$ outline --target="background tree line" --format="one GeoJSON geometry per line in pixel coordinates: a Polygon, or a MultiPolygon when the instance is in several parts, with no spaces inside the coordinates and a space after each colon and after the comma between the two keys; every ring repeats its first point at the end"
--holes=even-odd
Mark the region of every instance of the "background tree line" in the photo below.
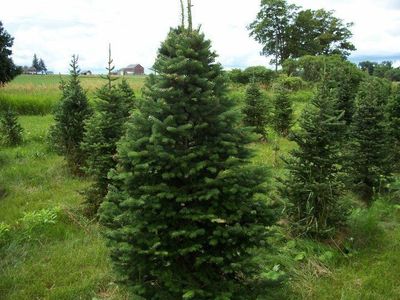
{"type": "Polygon", "coordinates": [[[354,24],[345,22],[334,16],[334,12],[321,9],[315,10],[307,9],[303,9],[299,6],[290,4],[285,0],[262,0],[260,9],[255,21],[251,23],[248,27],[251,36],[257,41],[263,45],[262,54],[266,56],[273,56],[270,63],[275,64],[276,68],[289,58],[297,58],[306,55],[328,55],[335,54],[346,57],[357,48],[350,41],[352,34],[349,28],[354,24]]]}

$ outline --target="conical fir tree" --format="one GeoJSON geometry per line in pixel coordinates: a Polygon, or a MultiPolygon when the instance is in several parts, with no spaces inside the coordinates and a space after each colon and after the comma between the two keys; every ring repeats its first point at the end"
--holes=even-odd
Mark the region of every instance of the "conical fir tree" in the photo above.
{"type": "Polygon", "coordinates": [[[124,125],[132,111],[134,104],[134,93],[125,80],[117,86],[113,84],[113,79],[111,74],[114,68],[112,64],[111,53],[110,48],[109,55],[107,83],[97,91],[97,96],[94,105],[94,113],[86,122],[84,138],[83,139],[82,148],[87,157],[84,168],[85,172],[93,178],[94,184],[87,190],[86,197],[86,208],[87,214],[92,216],[96,214],[99,206],[106,194],[109,181],[107,177],[109,171],[116,166],[116,162],[115,158],[117,145],[125,130],[124,125]]]}
{"type": "Polygon", "coordinates": [[[148,78],[144,93],[145,99],[128,123],[126,136],[119,142],[118,153],[119,163],[113,175],[115,182],[100,210],[101,221],[109,228],[107,234],[114,263],[125,281],[135,292],[147,299],[171,300],[182,299],[248,299],[252,288],[245,286],[256,272],[257,267],[250,263],[250,251],[266,242],[266,226],[272,225],[272,213],[258,196],[265,191],[263,186],[266,176],[264,171],[247,163],[250,153],[245,146],[251,139],[247,132],[240,128],[240,115],[234,108],[234,102],[227,97],[227,90],[221,66],[215,62],[216,54],[210,51],[211,44],[199,30],[195,30],[188,26],[170,30],[166,40],[161,45],[154,67],[156,74],[148,78]]]}
{"type": "Polygon", "coordinates": [[[75,174],[81,174],[81,167],[85,159],[84,154],[80,146],[83,139],[84,131],[84,122],[91,114],[91,110],[85,92],[81,86],[79,78],[80,72],[78,65],[78,57],[73,55],[70,67],[70,79],[66,82],[61,82],[62,97],[55,110],[54,115],[55,123],[50,130],[50,138],[53,145],[58,152],[65,157],[69,169],[75,174]]]}
{"type": "Polygon", "coordinates": [[[23,133],[23,129],[19,123],[16,114],[9,107],[0,117],[0,144],[11,146],[15,146],[21,144],[23,140],[22,133],[23,133]]]}
{"type": "Polygon", "coordinates": [[[256,83],[252,83],[247,87],[246,93],[245,104],[243,108],[244,120],[244,125],[254,127],[255,132],[260,135],[263,140],[266,140],[266,128],[268,121],[268,104],[258,85],[256,83]]]}
{"type": "Polygon", "coordinates": [[[393,161],[393,170],[398,172],[400,169],[400,129],[399,131],[400,125],[400,87],[397,86],[394,90],[389,100],[386,111],[387,113],[388,126],[389,132],[389,136],[391,144],[391,150],[393,161]]]}
{"type": "Polygon", "coordinates": [[[360,87],[356,100],[356,108],[351,129],[351,142],[350,146],[351,152],[349,162],[349,175],[354,184],[354,188],[367,203],[371,201],[374,193],[378,192],[383,182],[382,179],[390,175],[390,171],[389,162],[390,152],[388,143],[389,139],[389,134],[385,118],[385,107],[389,97],[390,89],[388,85],[381,79],[370,77],[361,83],[360,87]]]}
{"type": "Polygon", "coordinates": [[[289,211],[290,218],[293,222],[293,228],[296,233],[317,237],[323,237],[332,233],[344,215],[338,203],[341,189],[341,184],[339,178],[339,141],[344,128],[343,113],[336,109],[336,91],[330,90],[324,80],[310,106],[304,111],[299,121],[301,130],[293,135],[292,139],[298,144],[298,148],[291,152],[291,156],[286,162],[289,175],[281,191],[284,197],[288,199],[290,204],[289,211]]]}
{"type": "Polygon", "coordinates": [[[278,87],[276,94],[274,98],[274,107],[273,126],[276,132],[283,136],[287,136],[291,127],[293,119],[293,113],[292,104],[288,96],[288,90],[283,87],[278,87]]]}

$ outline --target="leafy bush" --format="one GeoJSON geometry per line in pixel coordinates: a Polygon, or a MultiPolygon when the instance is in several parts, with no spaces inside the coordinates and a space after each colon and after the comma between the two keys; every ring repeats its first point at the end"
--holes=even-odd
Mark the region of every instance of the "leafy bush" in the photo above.
{"type": "Polygon", "coordinates": [[[277,89],[284,88],[288,90],[293,92],[298,91],[305,88],[307,84],[302,78],[295,76],[288,76],[284,74],[281,74],[276,80],[274,83],[274,87],[277,89]]]}
{"type": "Polygon", "coordinates": [[[299,76],[304,80],[308,82],[319,82],[323,78],[324,72],[329,74],[331,69],[336,68],[347,68],[351,69],[352,76],[357,77],[364,77],[365,75],[356,65],[344,59],[340,56],[336,55],[328,56],[313,56],[308,55],[295,59],[289,59],[284,62],[282,68],[283,72],[289,76],[299,76]]]}
{"type": "Polygon", "coordinates": [[[250,82],[254,82],[262,84],[269,84],[273,81],[277,74],[272,70],[262,66],[253,66],[249,67],[242,71],[241,69],[234,69],[228,72],[228,77],[232,82],[236,83],[245,84],[249,84],[250,82]]]}
{"type": "Polygon", "coordinates": [[[249,82],[253,81],[259,83],[264,84],[268,84],[272,82],[272,81],[276,76],[276,72],[263,66],[254,66],[246,68],[243,72],[246,77],[247,77],[249,82]]]}
{"type": "Polygon", "coordinates": [[[229,79],[234,83],[244,84],[248,84],[249,82],[249,78],[244,73],[241,69],[232,69],[232,70],[227,72],[228,76],[229,79]]]}

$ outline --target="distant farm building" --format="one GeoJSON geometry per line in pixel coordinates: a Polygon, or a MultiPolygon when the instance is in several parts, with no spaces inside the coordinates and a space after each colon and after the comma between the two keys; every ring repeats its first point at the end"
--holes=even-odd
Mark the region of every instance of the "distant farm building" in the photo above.
{"type": "Polygon", "coordinates": [[[23,69],[23,74],[28,74],[33,75],[31,74],[36,74],[39,72],[35,69],[37,68],[24,66],[23,69]]]}
{"type": "Polygon", "coordinates": [[[144,67],[139,64],[131,64],[124,68],[123,68],[118,71],[119,75],[144,75],[144,67]]]}
{"type": "Polygon", "coordinates": [[[92,75],[92,72],[90,70],[84,70],[86,71],[82,71],[81,74],[82,75],[87,75],[85,76],[92,75]]]}

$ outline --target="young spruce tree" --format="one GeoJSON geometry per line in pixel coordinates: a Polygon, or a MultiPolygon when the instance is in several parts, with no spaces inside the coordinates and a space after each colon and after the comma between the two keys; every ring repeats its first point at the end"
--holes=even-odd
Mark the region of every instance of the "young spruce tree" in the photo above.
{"type": "Polygon", "coordinates": [[[292,139],[298,144],[298,149],[293,150],[290,157],[286,162],[289,176],[282,191],[283,196],[288,199],[291,205],[289,209],[289,216],[294,225],[294,231],[299,234],[304,234],[315,237],[323,237],[332,233],[344,215],[338,203],[341,189],[341,184],[339,178],[339,141],[344,128],[343,113],[336,109],[336,91],[329,89],[325,81],[323,81],[312,101],[311,105],[305,109],[299,121],[301,129],[299,133],[293,133],[292,139]]]}
{"type": "Polygon", "coordinates": [[[397,172],[400,171],[400,129],[399,131],[400,125],[400,87],[394,88],[394,90],[390,98],[386,109],[388,125],[389,135],[391,145],[390,150],[392,154],[393,162],[393,170],[397,172]]]}
{"type": "Polygon", "coordinates": [[[363,200],[368,203],[372,200],[374,193],[379,192],[384,179],[390,175],[390,170],[389,159],[391,151],[389,149],[389,132],[385,118],[385,107],[389,98],[390,88],[383,80],[374,77],[370,77],[362,82],[356,98],[356,108],[351,129],[351,141],[350,146],[351,152],[349,162],[349,174],[355,189],[360,195],[363,200]]]}
{"type": "Polygon", "coordinates": [[[268,115],[269,113],[268,108],[268,104],[257,83],[251,83],[248,87],[246,91],[245,105],[243,109],[244,117],[244,124],[255,128],[255,132],[260,135],[263,140],[266,140],[266,128],[268,121],[268,115]]]}
{"type": "Polygon", "coordinates": [[[55,123],[50,130],[50,138],[53,145],[57,152],[65,157],[67,165],[73,174],[81,174],[81,168],[85,159],[83,150],[81,148],[81,143],[83,139],[84,131],[84,125],[85,121],[91,114],[91,110],[85,92],[81,86],[79,78],[80,71],[78,65],[78,57],[73,55],[71,63],[70,78],[67,82],[61,82],[62,97],[55,110],[54,115],[55,123]]]}
{"type": "Polygon", "coordinates": [[[21,144],[23,139],[22,137],[23,129],[19,123],[16,115],[9,107],[0,117],[0,145],[15,146],[21,144]]]}
{"type": "Polygon", "coordinates": [[[85,172],[93,178],[94,184],[88,189],[86,197],[86,208],[88,215],[92,216],[96,214],[101,202],[107,193],[107,188],[109,183],[108,172],[116,166],[116,145],[123,135],[125,127],[124,126],[131,112],[134,105],[134,93],[125,80],[118,85],[114,85],[111,74],[114,68],[110,48],[109,55],[107,82],[104,86],[97,91],[97,96],[94,105],[94,113],[87,121],[85,125],[85,131],[82,144],[82,148],[87,158],[84,167],[85,172]]]}
{"type": "Polygon", "coordinates": [[[234,103],[227,95],[227,88],[221,66],[215,62],[216,54],[210,51],[211,44],[198,29],[192,29],[190,9],[189,10],[189,25],[171,29],[166,39],[161,45],[154,67],[156,73],[147,80],[144,92],[144,99],[139,109],[128,122],[127,131],[118,146],[118,165],[113,175],[114,183],[100,209],[101,220],[108,228],[107,234],[114,263],[125,281],[138,294],[146,299],[161,300],[192,299],[248,299],[253,287],[246,285],[257,271],[257,266],[250,263],[250,251],[265,243],[267,232],[266,227],[272,224],[273,213],[257,195],[265,192],[263,185],[266,175],[264,170],[247,163],[251,153],[245,145],[251,141],[249,133],[240,127],[240,115],[234,108],[234,103]]]}
{"type": "Polygon", "coordinates": [[[279,87],[274,98],[274,107],[273,126],[276,132],[283,136],[287,136],[292,125],[293,113],[292,104],[288,96],[288,90],[283,87],[279,87]]]}

